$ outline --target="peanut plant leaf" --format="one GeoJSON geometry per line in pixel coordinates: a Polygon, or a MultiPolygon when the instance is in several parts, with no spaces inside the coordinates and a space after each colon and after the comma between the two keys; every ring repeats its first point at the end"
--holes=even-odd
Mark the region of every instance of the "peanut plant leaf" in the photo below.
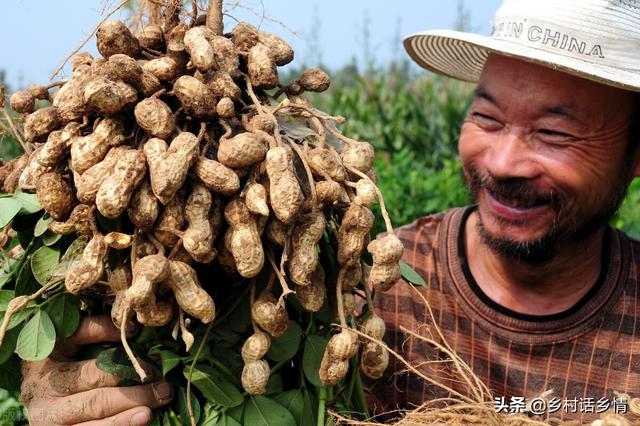
{"type": "Polygon", "coordinates": [[[21,203],[11,198],[0,198],[0,228],[4,228],[18,213],[22,207],[21,203]]]}
{"type": "Polygon", "coordinates": [[[56,334],[54,326],[48,314],[41,309],[37,309],[34,315],[27,323],[21,331],[18,337],[16,347],[16,352],[23,360],[30,361],[38,361],[47,357],[52,351],[55,344],[56,334]]]}
{"type": "Polygon", "coordinates": [[[45,246],[42,246],[35,251],[30,260],[31,268],[33,275],[40,285],[45,285],[51,275],[58,265],[60,254],[58,249],[45,246]]]}
{"type": "Polygon", "coordinates": [[[138,379],[138,376],[128,357],[123,349],[119,347],[114,347],[101,351],[96,358],[96,366],[101,370],[125,380],[131,380],[138,379]]]}
{"type": "MultiPolygon", "coordinates": [[[[193,369],[192,380],[193,384],[204,396],[208,400],[216,403],[224,407],[233,407],[239,405],[243,402],[243,397],[238,388],[226,379],[221,373],[211,366],[203,365],[198,365],[193,369]]],[[[189,376],[190,367],[186,367],[183,372],[184,375],[188,380],[189,376]]]]}
{"type": "Polygon", "coordinates": [[[54,233],[55,232],[50,231],[46,231],[42,236],[42,240],[44,245],[47,246],[51,246],[53,245],[61,239],[62,235],[54,233]]]}
{"type": "Polygon", "coordinates": [[[322,359],[328,340],[320,336],[314,335],[310,335],[305,342],[303,356],[303,371],[307,379],[315,386],[322,387],[323,385],[320,380],[319,373],[320,366],[322,359]]]}
{"type": "Polygon", "coordinates": [[[284,407],[273,399],[260,395],[250,397],[245,409],[244,418],[244,423],[253,426],[296,426],[296,422],[292,414],[284,407]]]}
{"type": "Polygon", "coordinates": [[[166,376],[169,371],[170,371],[180,363],[180,357],[173,352],[165,350],[161,350],[159,353],[161,361],[161,365],[163,376],[166,376]]]}
{"type": "Polygon", "coordinates": [[[303,390],[301,388],[297,389],[293,389],[279,394],[272,397],[292,414],[297,425],[300,426],[304,421],[304,406],[305,402],[303,390]]]}
{"type": "Polygon", "coordinates": [[[54,220],[47,214],[44,215],[39,219],[35,226],[34,231],[34,237],[38,237],[42,235],[47,231],[49,223],[50,223],[54,220]]]}
{"type": "Polygon", "coordinates": [[[289,321],[288,327],[284,334],[278,337],[272,338],[270,348],[267,354],[267,356],[270,360],[278,362],[287,360],[294,356],[298,351],[303,332],[299,324],[293,321],[289,321]]]}
{"type": "Polygon", "coordinates": [[[21,206],[19,213],[21,215],[25,215],[34,213],[43,210],[39,203],[36,194],[32,194],[23,192],[19,189],[17,189],[11,198],[19,202],[21,206]]]}
{"type": "Polygon", "coordinates": [[[67,293],[57,295],[43,308],[49,315],[55,327],[57,335],[64,338],[71,336],[76,330],[80,321],[80,302],[78,297],[67,293]]]}
{"type": "Polygon", "coordinates": [[[83,236],[73,241],[62,256],[58,265],[52,273],[50,278],[64,280],[65,277],[69,269],[71,268],[77,263],[82,261],[82,254],[88,242],[88,238],[83,236]]]}
{"type": "MultiPolygon", "coordinates": [[[[186,393],[185,388],[178,388],[177,411],[184,424],[191,424],[189,414],[187,403],[186,393]]],[[[200,419],[201,408],[198,400],[192,392],[191,399],[191,403],[193,414],[195,418],[196,424],[200,419]]]]}
{"type": "Polygon", "coordinates": [[[427,284],[425,280],[410,266],[404,261],[400,260],[399,264],[402,277],[407,281],[415,285],[420,286],[426,286],[427,284]]]}

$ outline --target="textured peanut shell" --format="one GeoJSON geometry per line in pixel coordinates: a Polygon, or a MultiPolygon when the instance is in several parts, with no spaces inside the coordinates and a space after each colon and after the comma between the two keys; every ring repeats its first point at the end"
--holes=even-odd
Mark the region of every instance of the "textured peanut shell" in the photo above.
{"type": "Polygon", "coordinates": [[[116,218],[122,214],[128,206],[132,193],[144,178],[147,168],[144,154],[139,150],[129,150],[124,152],[121,158],[117,161],[112,173],[107,178],[100,186],[96,195],[96,205],[101,214],[108,218],[116,218]]]}
{"type": "Polygon", "coordinates": [[[350,330],[344,329],[331,337],[327,345],[327,351],[332,361],[339,360],[347,360],[354,356],[358,349],[358,335],[350,330]]]}
{"type": "Polygon", "coordinates": [[[241,378],[241,382],[244,389],[249,395],[258,395],[266,393],[266,386],[268,382],[270,374],[270,370],[268,362],[264,360],[257,360],[247,363],[243,368],[241,378]]]}
{"type": "Polygon", "coordinates": [[[135,310],[137,321],[141,324],[148,327],[161,327],[167,325],[171,320],[173,316],[173,304],[167,301],[159,301],[155,303],[147,302],[135,310]]]}
{"type": "Polygon", "coordinates": [[[273,337],[277,337],[285,333],[288,327],[288,315],[284,306],[278,307],[277,305],[277,301],[273,295],[267,292],[265,292],[254,302],[251,308],[251,312],[252,318],[259,326],[273,337]]]}
{"type": "Polygon", "coordinates": [[[235,107],[234,103],[232,99],[227,97],[223,97],[216,105],[216,112],[220,117],[227,118],[231,118],[235,116],[235,107]]]}
{"type": "Polygon", "coordinates": [[[157,240],[165,247],[173,247],[178,240],[178,237],[173,233],[166,231],[162,231],[158,228],[166,228],[181,231],[184,224],[184,218],[183,209],[184,199],[182,194],[179,191],[164,208],[155,226],[154,235],[157,240]]]}
{"type": "Polygon", "coordinates": [[[118,53],[111,56],[108,60],[110,68],[117,78],[120,79],[129,84],[138,85],[140,81],[143,70],[139,63],[133,58],[125,54],[118,53]]]}
{"type": "Polygon", "coordinates": [[[25,153],[17,159],[15,165],[11,171],[6,177],[3,182],[3,192],[8,193],[13,193],[17,187],[21,176],[24,171],[28,166],[29,162],[29,156],[25,153]]]}
{"type": "Polygon", "coordinates": [[[342,292],[343,306],[343,311],[345,318],[349,318],[354,313],[356,304],[355,297],[351,292],[344,292],[343,294],[342,292]]]}
{"type": "Polygon", "coordinates": [[[92,235],[95,230],[93,210],[91,207],[85,204],[79,204],[73,208],[69,218],[65,222],[53,221],[48,225],[48,229],[53,232],[58,234],[65,235],[76,233],[87,236],[92,235]]]}
{"type": "Polygon", "coordinates": [[[191,170],[200,180],[206,187],[212,191],[226,195],[230,195],[238,191],[240,187],[240,181],[238,175],[230,168],[222,164],[217,161],[208,159],[204,157],[199,157],[191,170]]]}
{"type": "Polygon", "coordinates": [[[386,326],[383,319],[372,312],[372,314],[364,320],[360,326],[360,331],[368,336],[372,337],[373,339],[380,340],[383,338],[386,331],[386,326]]]}
{"type": "Polygon", "coordinates": [[[135,36],[141,46],[146,48],[151,49],[158,51],[162,50],[164,46],[164,34],[161,27],[158,25],[153,24],[149,24],[138,31],[135,36]]]}
{"type": "Polygon", "coordinates": [[[246,53],[259,42],[259,30],[251,24],[244,22],[239,22],[233,29],[230,34],[233,44],[238,52],[246,53]]]}
{"type": "Polygon", "coordinates": [[[100,25],[96,33],[97,48],[101,55],[106,58],[118,53],[125,54],[134,58],[140,54],[140,45],[137,39],[131,33],[125,24],[120,21],[114,20],[109,20],[100,25]]]}
{"type": "Polygon", "coordinates": [[[137,98],[137,93],[135,89],[125,83],[120,83],[112,81],[105,77],[96,77],[86,84],[84,88],[83,95],[84,102],[88,107],[93,109],[104,115],[112,115],[117,113],[136,102],[137,98]]]}
{"type": "Polygon", "coordinates": [[[27,91],[16,91],[10,98],[10,105],[16,112],[29,114],[35,111],[35,98],[32,94],[27,91]]]}
{"type": "Polygon", "coordinates": [[[330,78],[327,73],[320,69],[316,68],[310,68],[303,71],[298,81],[301,87],[305,91],[322,92],[328,89],[330,85],[330,78]]]}
{"type": "Polygon", "coordinates": [[[18,181],[18,185],[23,191],[30,192],[34,192],[39,178],[46,173],[53,171],[51,167],[41,165],[37,160],[38,155],[44,146],[40,145],[36,149],[29,157],[29,161],[27,167],[25,167],[20,176],[18,181]]]}
{"type": "Polygon", "coordinates": [[[49,100],[49,92],[47,87],[42,85],[34,84],[29,84],[27,88],[27,92],[29,92],[35,99],[42,100],[49,100]]]}
{"type": "Polygon", "coordinates": [[[239,56],[232,41],[223,36],[214,36],[209,38],[209,42],[213,48],[215,57],[216,66],[216,70],[225,72],[233,76],[236,74],[239,67],[239,56]]]}
{"type": "Polygon", "coordinates": [[[289,278],[295,283],[301,286],[305,286],[311,284],[311,275],[318,265],[319,258],[316,246],[323,234],[325,229],[326,223],[324,215],[321,211],[315,211],[299,217],[293,229],[291,240],[291,253],[288,264],[289,278]]]}
{"type": "Polygon", "coordinates": [[[189,169],[196,161],[198,157],[198,140],[194,134],[187,132],[181,132],[173,140],[168,148],[163,140],[156,138],[151,139],[145,143],[143,150],[149,166],[152,189],[160,201],[164,204],[170,201],[176,193],[182,186],[186,178],[189,169]]]}
{"type": "Polygon", "coordinates": [[[138,229],[147,230],[151,228],[157,219],[159,212],[158,200],[153,193],[148,179],[145,179],[133,194],[130,204],[127,210],[130,220],[138,229]]]}
{"type": "Polygon", "coordinates": [[[51,132],[42,148],[38,153],[36,159],[41,165],[53,167],[60,163],[66,154],[68,153],[73,140],[78,137],[82,128],[82,124],[71,122],[66,125],[62,130],[58,130],[51,132]]]}
{"type": "Polygon", "coordinates": [[[318,201],[323,204],[327,205],[331,205],[336,202],[340,201],[342,197],[343,188],[339,183],[332,180],[324,180],[319,182],[315,183],[315,187],[318,201]]]}
{"type": "Polygon", "coordinates": [[[41,140],[47,137],[51,131],[58,129],[61,126],[62,122],[57,108],[53,106],[42,108],[28,115],[24,124],[24,135],[28,142],[32,142],[41,140]]]}
{"type": "Polygon", "coordinates": [[[79,52],[71,59],[71,63],[72,71],[76,71],[76,69],[82,66],[90,65],[93,60],[93,56],[88,52],[79,52]]]}
{"type": "Polygon", "coordinates": [[[87,111],[84,100],[84,86],[90,77],[88,72],[80,75],[80,71],[75,71],[72,79],[61,87],[54,95],[52,105],[58,109],[61,121],[65,123],[72,121],[79,121],[87,111]]]}
{"type": "Polygon", "coordinates": [[[251,213],[260,215],[268,217],[270,213],[269,208],[267,202],[267,193],[265,188],[261,183],[253,182],[248,185],[245,192],[245,201],[247,207],[251,213]]]}
{"type": "Polygon", "coordinates": [[[0,159],[0,164],[3,164],[0,167],[0,190],[1,192],[5,181],[8,177],[15,169],[16,165],[18,164],[19,158],[15,158],[4,164],[0,159]]]}
{"type": "Polygon", "coordinates": [[[275,131],[275,124],[274,119],[266,115],[255,115],[250,118],[247,124],[247,130],[257,132],[261,131],[266,133],[271,134],[275,131]]]}
{"type": "Polygon", "coordinates": [[[288,236],[288,226],[276,218],[271,216],[266,226],[266,235],[268,240],[274,244],[283,247],[286,243],[288,236]]]}
{"type": "Polygon", "coordinates": [[[331,360],[327,350],[325,350],[319,372],[319,376],[322,383],[325,387],[337,385],[347,374],[349,367],[349,362],[345,360],[331,360]]]}
{"type": "Polygon", "coordinates": [[[175,128],[175,120],[172,112],[168,105],[157,98],[153,97],[144,99],[137,104],[134,110],[134,115],[139,126],[152,136],[162,139],[168,138],[173,132],[175,128]]]}
{"type": "Polygon", "coordinates": [[[125,233],[113,231],[105,235],[105,240],[106,244],[110,247],[118,250],[122,250],[128,248],[132,245],[133,241],[133,236],[125,233]]]}
{"type": "Polygon", "coordinates": [[[215,108],[217,103],[217,99],[213,95],[206,85],[197,79],[191,76],[183,75],[174,82],[173,88],[173,92],[178,98],[187,114],[200,119],[212,118],[216,115],[215,108]]]}
{"type": "Polygon", "coordinates": [[[375,155],[372,145],[366,142],[353,142],[346,145],[342,153],[342,159],[344,164],[354,168],[364,173],[368,171],[372,168],[375,155]]]}
{"type": "Polygon", "coordinates": [[[178,73],[179,67],[178,63],[174,59],[167,57],[161,57],[159,58],[150,60],[142,66],[144,71],[149,72],[161,81],[170,81],[174,79],[178,73]]]}
{"type": "Polygon", "coordinates": [[[110,118],[106,118],[99,122],[94,132],[89,135],[74,138],[71,144],[71,168],[78,173],[82,174],[90,168],[104,159],[111,147],[120,145],[125,141],[124,130],[120,121],[110,118]]]}
{"type": "Polygon", "coordinates": [[[186,31],[183,39],[186,50],[189,54],[191,59],[191,63],[195,66],[197,70],[204,73],[213,68],[215,64],[214,51],[213,47],[207,39],[205,32],[211,32],[210,28],[199,26],[198,27],[194,27],[186,31]]]}
{"type": "Polygon", "coordinates": [[[325,294],[325,273],[320,264],[319,263],[315,270],[311,275],[311,281],[309,285],[295,287],[295,296],[298,301],[305,310],[311,312],[318,312],[324,304],[325,294]]]}
{"type": "Polygon", "coordinates": [[[224,211],[224,216],[230,226],[225,235],[225,246],[233,255],[238,273],[245,278],[253,277],[259,273],[264,264],[264,253],[257,226],[256,216],[252,215],[244,203],[240,198],[235,198],[226,205],[224,211]]]}
{"type": "Polygon", "coordinates": [[[207,86],[215,97],[220,99],[225,97],[230,99],[235,102],[241,100],[242,92],[231,76],[227,72],[221,71],[216,71],[211,76],[206,79],[206,84],[207,86]]]}
{"type": "Polygon", "coordinates": [[[367,179],[360,179],[356,184],[356,196],[354,200],[356,203],[367,206],[371,206],[378,203],[378,199],[376,190],[375,186],[371,180],[367,179]]]}
{"type": "Polygon", "coordinates": [[[401,272],[398,263],[402,256],[404,249],[403,245],[399,238],[392,234],[373,240],[367,247],[368,251],[372,254],[373,264],[367,280],[377,290],[386,291],[392,287],[401,277],[401,272]]]}
{"type": "Polygon", "coordinates": [[[76,196],[81,203],[87,204],[91,204],[95,202],[96,195],[103,181],[112,173],[117,161],[126,151],[131,149],[130,147],[120,146],[111,148],[103,160],[89,168],[87,171],[75,178],[76,196]]]}
{"type": "Polygon", "coordinates": [[[139,308],[147,303],[155,304],[155,286],[168,278],[170,273],[169,262],[162,254],[155,254],[138,259],[133,268],[133,279],[131,285],[126,292],[126,297],[131,306],[135,308],[139,308]]]}
{"type": "Polygon", "coordinates": [[[38,180],[36,186],[36,193],[40,204],[49,215],[55,220],[59,221],[67,218],[71,212],[73,207],[73,198],[70,186],[59,173],[51,172],[42,175],[38,180]]]}
{"type": "Polygon", "coordinates": [[[95,234],[83,251],[82,260],[69,270],[65,278],[65,286],[70,293],[75,294],[97,283],[104,273],[104,262],[108,251],[108,247],[104,240],[104,236],[99,234],[95,234]]]}
{"type": "Polygon", "coordinates": [[[389,362],[389,353],[384,347],[377,343],[373,342],[366,343],[361,355],[360,364],[361,371],[368,377],[374,379],[380,379],[387,367],[389,362]]]}
{"type": "Polygon", "coordinates": [[[262,135],[248,132],[244,132],[227,139],[222,139],[219,146],[217,156],[218,161],[224,165],[233,168],[239,168],[248,167],[263,161],[267,153],[267,147],[265,139],[262,135]]]}
{"type": "Polygon", "coordinates": [[[295,173],[294,165],[287,151],[284,147],[274,147],[267,152],[266,159],[266,169],[269,180],[269,190],[271,207],[276,217],[281,221],[286,224],[290,223],[296,216],[303,201],[304,197],[295,173]]]}
{"type": "Polygon", "coordinates": [[[333,180],[339,182],[343,182],[346,178],[346,172],[339,155],[333,149],[323,148],[314,148],[308,152],[307,156],[308,156],[309,165],[314,174],[321,177],[328,176],[333,180]]]}
{"type": "Polygon", "coordinates": [[[170,263],[170,275],[166,282],[173,292],[178,305],[188,314],[198,319],[204,323],[210,323],[215,317],[215,308],[214,303],[211,297],[201,286],[198,280],[196,273],[190,266],[183,262],[172,260],[170,263]]]}
{"type": "Polygon", "coordinates": [[[122,264],[118,264],[114,269],[108,271],[108,278],[107,283],[113,293],[116,294],[127,289],[130,286],[132,278],[131,271],[128,265],[122,264]]]}
{"type": "Polygon", "coordinates": [[[340,268],[338,276],[338,281],[341,282],[342,287],[342,291],[349,291],[355,289],[360,282],[362,275],[362,268],[361,263],[357,262],[352,264],[348,264],[340,268]]]}
{"type": "Polygon", "coordinates": [[[186,202],[184,212],[187,224],[188,225],[182,237],[183,246],[196,261],[202,263],[209,263],[214,258],[216,253],[213,247],[213,231],[208,217],[212,204],[212,196],[208,189],[197,183],[193,188],[186,202]]]}
{"type": "Polygon", "coordinates": [[[241,351],[241,355],[245,363],[257,361],[263,358],[269,350],[271,343],[271,339],[268,334],[260,331],[257,331],[248,338],[243,345],[241,351]]]}
{"type": "Polygon", "coordinates": [[[247,62],[248,73],[250,81],[253,87],[264,89],[270,89],[276,87],[278,83],[278,75],[275,61],[269,48],[262,43],[258,43],[250,49],[247,62]]]}
{"type": "Polygon", "coordinates": [[[370,210],[363,206],[354,203],[350,205],[343,217],[338,233],[338,247],[337,260],[339,265],[342,266],[358,262],[364,247],[365,240],[373,225],[374,221],[374,215],[370,210]]]}
{"type": "Polygon", "coordinates": [[[294,59],[294,51],[283,39],[271,33],[265,32],[259,32],[259,42],[267,46],[277,66],[282,66],[288,64],[294,59]]]}

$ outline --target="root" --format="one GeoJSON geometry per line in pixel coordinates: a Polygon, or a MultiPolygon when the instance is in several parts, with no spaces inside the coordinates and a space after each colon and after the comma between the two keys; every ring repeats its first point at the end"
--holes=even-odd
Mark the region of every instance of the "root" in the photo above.
{"type": "Polygon", "coordinates": [[[129,315],[131,308],[130,306],[126,306],[122,311],[122,315],[120,321],[120,336],[122,345],[134,368],[143,383],[147,381],[148,377],[146,373],[133,353],[127,341],[126,334],[126,326],[129,315]]]}
{"type": "Polygon", "coordinates": [[[269,261],[271,265],[272,269],[275,273],[278,279],[282,289],[282,293],[279,298],[277,304],[277,308],[280,309],[284,307],[286,297],[290,294],[295,294],[295,291],[290,289],[284,277],[281,273],[273,258],[273,255],[269,249],[266,254],[269,261]]]}

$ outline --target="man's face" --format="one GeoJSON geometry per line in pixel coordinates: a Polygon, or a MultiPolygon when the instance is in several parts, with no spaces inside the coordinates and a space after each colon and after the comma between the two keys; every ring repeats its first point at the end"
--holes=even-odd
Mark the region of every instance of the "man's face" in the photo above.
{"type": "Polygon", "coordinates": [[[479,228],[484,243],[503,256],[530,262],[544,261],[552,257],[560,245],[571,245],[590,235],[607,223],[621,203],[630,180],[640,169],[627,151],[629,123],[633,106],[633,97],[627,92],[518,60],[491,55],[484,69],[469,113],[462,127],[459,148],[468,185],[478,204],[479,228]]]}

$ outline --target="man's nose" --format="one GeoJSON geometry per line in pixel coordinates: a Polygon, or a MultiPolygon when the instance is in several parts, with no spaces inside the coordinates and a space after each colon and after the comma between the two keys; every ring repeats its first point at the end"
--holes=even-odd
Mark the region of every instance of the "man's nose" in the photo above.
{"type": "Polygon", "coordinates": [[[486,151],[486,155],[485,162],[490,173],[497,179],[521,178],[528,179],[532,179],[538,176],[540,172],[540,167],[534,159],[534,151],[532,145],[526,141],[526,133],[520,130],[511,129],[502,133],[491,145],[490,149],[486,151]]]}

